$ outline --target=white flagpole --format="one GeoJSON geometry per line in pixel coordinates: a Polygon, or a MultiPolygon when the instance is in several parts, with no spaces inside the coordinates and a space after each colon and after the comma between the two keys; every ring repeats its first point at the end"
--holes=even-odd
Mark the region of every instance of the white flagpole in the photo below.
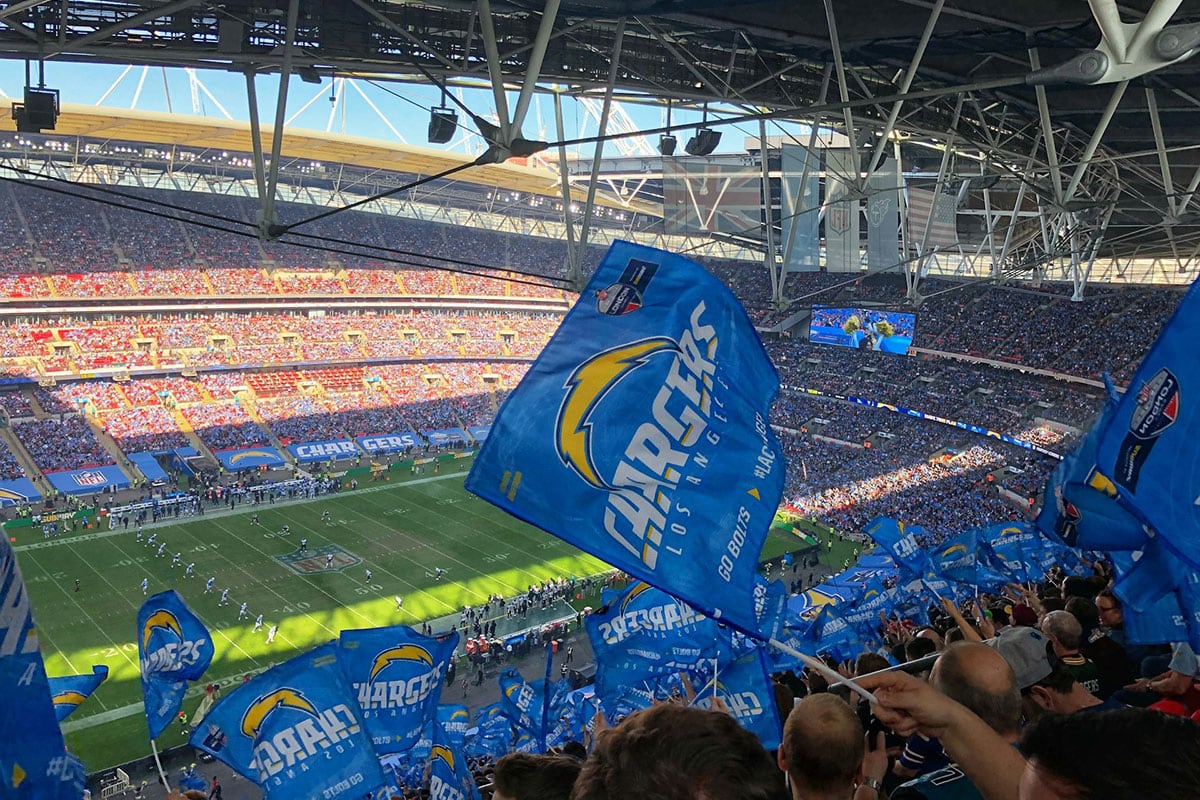
{"type": "Polygon", "coordinates": [[[802,661],[805,665],[810,667],[825,677],[830,682],[830,686],[837,685],[846,685],[865,699],[873,703],[877,702],[873,694],[859,686],[853,679],[845,678],[818,659],[802,653],[788,645],[772,638],[768,643],[775,648],[802,661]]]}
{"type": "Polygon", "coordinates": [[[157,750],[155,741],[151,737],[150,742],[154,759],[160,778],[164,787],[169,795],[172,791],[160,760],[159,754],[157,750]]]}

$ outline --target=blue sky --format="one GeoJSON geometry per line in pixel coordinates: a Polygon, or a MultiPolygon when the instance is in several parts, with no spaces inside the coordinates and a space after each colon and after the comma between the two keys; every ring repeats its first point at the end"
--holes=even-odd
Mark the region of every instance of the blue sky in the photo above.
{"type": "MultiPolygon", "coordinates": [[[[49,62],[46,66],[46,85],[60,90],[62,102],[177,113],[247,120],[246,82],[239,73],[197,70],[195,91],[185,70],[49,62]]],[[[291,126],[425,146],[429,106],[441,103],[441,91],[425,85],[343,80],[335,89],[328,78],[320,86],[292,77],[286,114],[291,126]]],[[[589,104],[566,98],[563,103],[565,134],[567,139],[596,134],[600,98],[589,104]]],[[[552,141],[556,138],[553,99],[548,95],[535,95],[524,129],[526,136],[552,141]]],[[[622,103],[615,116],[624,114],[633,129],[653,128],[666,123],[661,109],[622,103]]],[[[0,61],[0,90],[10,97],[21,97],[25,79],[24,62],[0,61]]],[[[759,135],[757,122],[725,128],[718,153],[745,153],[744,137],[759,135]]],[[[495,119],[495,105],[491,90],[461,89],[454,91],[480,117],[495,119]]],[[[259,77],[257,87],[261,119],[268,124],[274,119],[277,75],[259,77]]],[[[479,137],[459,135],[444,147],[462,152],[478,152],[482,147],[479,137]]],[[[624,150],[646,153],[658,143],[656,135],[645,141],[625,143],[624,150]]],[[[675,111],[672,122],[700,122],[699,113],[675,111]]],[[[621,147],[610,143],[605,150],[605,156],[621,155],[621,147]]],[[[779,135],[783,128],[770,123],[767,135],[779,135]]],[[[515,108],[517,92],[509,92],[509,109],[515,108]]],[[[583,155],[590,158],[593,148],[588,144],[583,155]]],[[[680,132],[680,153],[687,132],[680,132]]],[[[788,124],[787,130],[796,134],[798,126],[788,124]]]]}

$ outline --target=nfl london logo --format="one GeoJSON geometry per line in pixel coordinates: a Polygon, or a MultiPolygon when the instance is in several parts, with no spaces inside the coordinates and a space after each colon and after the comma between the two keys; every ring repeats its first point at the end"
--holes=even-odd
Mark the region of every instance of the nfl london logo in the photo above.
{"type": "Polygon", "coordinates": [[[82,471],[77,473],[73,476],[73,480],[80,486],[97,486],[105,484],[107,480],[103,472],[91,471],[82,471]]]}
{"type": "Polygon", "coordinates": [[[827,223],[830,229],[840,235],[847,233],[850,227],[850,219],[849,210],[845,204],[837,204],[829,206],[827,213],[827,223]]]}

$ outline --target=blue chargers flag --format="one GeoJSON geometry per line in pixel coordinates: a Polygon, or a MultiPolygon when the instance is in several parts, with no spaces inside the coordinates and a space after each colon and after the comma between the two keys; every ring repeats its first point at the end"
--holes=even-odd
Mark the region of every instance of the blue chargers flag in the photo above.
{"type": "Polygon", "coordinates": [[[208,668],[214,655],[214,648],[210,634],[198,616],[190,610],[176,590],[169,590],[151,596],[144,601],[137,614],[137,640],[146,718],[151,738],[156,739],[179,712],[189,681],[197,681],[208,668]]]}
{"type": "Polygon", "coordinates": [[[1008,582],[1007,577],[981,561],[978,556],[979,530],[968,530],[948,539],[932,548],[930,555],[933,569],[942,577],[949,581],[980,588],[986,591],[1001,588],[1008,582]]]}
{"type": "Polygon", "coordinates": [[[631,584],[618,594],[610,595],[605,605],[583,619],[598,668],[623,671],[635,677],[676,673],[692,669],[700,659],[717,657],[723,643],[728,651],[729,631],[721,629],[717,622],[663,591],[639,581],[631,584]]]}
{"type": "Polygon", "coordinates": [[[18,800],[78,800],[83,794],[86,773],[77,758],[67,753],[53,706],[29,598],[8,537],[0,535],[0,798],[18,800]]]}
{"type": "Polygon", "coordinates": [[[387,783],[360,718],[356,699],[338,664],[336,645],[331,641],[263,672],[216,703],[191,735],[190,745],[209,753],[263,788],[267,800],[318,800],[358,799],[387,783]]]}
{"type": "Polygon", "coordinates": [[[1141,549],[1149,538],[1143,519],[1121,499],[1116,484],[1100,470],[1096,460],[1100,435],[1110,424],[1116,409],[1117,400],[1114,389],[1107,400],[1099,418],[1074,452],[1066,456],[1051,474],[1044,491],[1042,507],[1036,520],[1037,527],[1046,536],[1073,547],[1106,551],[1131,551],[1141,549]]]}
{"type": "Polygon", "coordinates": [[[376,751],[381,754],[400,752],[409,749],[420,735],[422,729],[435,715],[446,669],[459,641],[457,632],[436,638],[424,636],[408,626],[398,625],[382,628],[341,631],[337,652],[339,665],[357,696],[360,713],[376,751]]]}
{"type": "Polygon", "coordinates": [[[711,670],[708,682],[696,692],[695,705],[706,708],[711,707],[713,696],[719,697],[739,724],[758,738],[764,749],[770,750],[778,748],[781,743],[782,724],[780,720],[763,648],[758,647],[740,658],[720,665],[715,681],[711,680],[711,670]]]}
{"type": "Polygon", "coordinates": [[[1007,522],[991,525],[980,530],[978,540],[981,550],[989,557],[990,566],[1000,573],[1011,577],[1012,582],[1024,582],[1042,579],[1043,573],[1032,563],[1038,537],[1032,524],[1027,522],[1007,522]]]}
{"type": "Polygon", "coordinates": [[[880,517],[873,520],[864,528],[864,532],[889,553],[897,563],[915,575],[921,576],[929,569],[929,559],[916,537],[924,532],[917,526],[907,526],[902,522],[890,518],[880,517]]]}
{"type": "Polygon", "coordinates": [[[95,665],[91,675],[79,675],[48,678],[57,720],[61,722],[82,704],[108,676],[109,670],[106,665],[95,665]]]}
{"type": "Polygon", "coordinates": [[[430,766],[429,793],[430,800],[479,800],[480,796],[478,788],[461,747],[455,747],[440,726],[436,726],[429,761],[430,766]]]}
{"type": "Polygon", "coordinates": [[[1200,568],[1200,509],[1195,472],[1197,461],[1196,443],[1200,434],[1200,403],[1193,402],[1200,394],[1200,361],[1196,360],[1195,343],[1200,334],[1200,286],[1193,283],[1143,360],[1113,414],[1099,434],[1097,465],[1102,474],[1110,476],[1122,499],[1171,545],[1172,550],[1194,568],[1200,568]]]}
{"type": "Polygon", "coordinates": [[[501,694],[501,703],[507,714],[519,729],[527,731],[541,742],[551,733],[550,721],[569,691],[569,687],[565,681],[551,681],[543,678],[529,683],[513,668],[505,668],[498,677],[501,694]]]}
{"type": "Polygon", "coordinates": [[[437,705],[436,720],[451,746],[456,750],[461,750],[465,742],[468,730],[472,727],[470,713],[466,705],[454,704],[437,705]]]}
{"type": "MultiPolygon", "coordinates": [[[[1161,553],[1133,552],[1116,552],[1111,555],[1117,578],[1113,588],[1115,594],[1121,599],[1126,639],[1133,644],[1156,644],[1189,641],[1189,621],[1181,608],[1178,596],[1173,590],[1175,579],[1169,565],[1162,563],[1161,553]]],[[[1192,619],[1200,612],[1200,606],[1192,606],[1192,619]]]]}
{"type": "Polygon", "coordinates": [[[612,246],[583,293],[499,413],[466,481],[468,490],[524,520],[752,635],[770,638],[782,607],[783,593],[772,593],[758,574],[759,556],[783,489],[784,455],[768,423],[768,411],[779,385],[778,376],[747,315],[727,287],[693,261],[658,250],[619,241],[612,246]]]}

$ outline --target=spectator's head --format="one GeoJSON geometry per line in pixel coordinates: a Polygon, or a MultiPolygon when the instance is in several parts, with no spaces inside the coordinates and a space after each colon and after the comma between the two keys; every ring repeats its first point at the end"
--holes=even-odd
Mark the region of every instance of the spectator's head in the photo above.
{"type": "Polygon", "coordinates": [[[916,634],[914,638],[919,639],[927,639],[933,642],[936,650],[940,652],[944,648],[945,644],[944,640],[940,633],[934,628],[926,626],[920,629],[916,634]]]}
{"type": "Polygon", "coordinates": [[[930,676],[931,685],[972,711],[1001,736],[1013,739],[1018,735],[1021,717],[1021,697],[1014,672],[1007,661],[994,649],[982,644],[962,642],[950,646],[936,662],[930,676]]]}
{"type": "Polygon", "coordinates": [[[1085,637],[1100,626],[1100,619],[1098,610],[1095,603],[1087,598],[1073,597],[1065,603],[1064,610],[1076,617],[1082,627],[1085,637]]]}
{"type": "Polygon", "coordinates": [[[1000,603],[993,605],[988,609],[995,626],[998,630],[1011,625],[1011,618],[1009,612],[1009,607],[1000,603]]]}
{"type": "Polygon", "coordinates": [[[794,798],[848,798],[853,793],[855,784],[861,777],[861,768],[864,752],[864,731],[858,716],[848,704],[830,694],[807,697],[795,706],[785,722],[782,743],[777,755],[779,767],[787,774],[794,798]]]}
{"type": "Polygon", "coordinates": [[[860,677],[870,673],[888,669],[890,665],[886,658],[876,653],[863,653],[857,659],[855,666],[855,676],[860,677]]]}
{"type": "Polygon", "coordinates": [[[1095,598],[1095,603],[1099,617],[1100,624],[1104,627],[1110,629],[1118,629],[1123,628],[1123,617],[1122,604],[1109,588],[1098,593],[1095,598]]]}
{"type": "Polygon", "coordinates": [[[1082,645],[1083,631],[1080,622],[1071,614],[1065,611],[1053,611],[1046,614],[1041,623],[1040,630],[1050,641],[1057,656],[1073,655],[1077,653],[1082,645]]]}
{"type": "Polygon", "coordinates": [[[511,753],[500,758],[496,763],[493,778],[494,792],[492,800],[566,800],[570,797],[573,785],[581,770],[582,762],[578,759],[560,755],[540,755],[521,753],[511,753]]]}
{"type": "Polygon", "coordinates": [[[1050,641],[1033,629],[1021,629],[1002,633],[988,642],[1008,661],[1016,676],[1021,692],[1023,713],[1026,719],[1035,719],[1046,713],[1072,713],[1084,706],[1097,704],[1096,698],[1079,685],[1069,667],[1049,654],[1050,641]]]}
{"type": "Polygon", "coordinates": [[[938,651],[937,645],[933,640],[923,637],[919,637],[910,640],[905,647],[905,659],[908,661],[915,661],[933,654],[938,651]]]}
{"type": "Polygon", "coordinates": [[[1038,616],[1036,611],[1028,605],[1020,604],[1015,604],[1012,608],[1012,622],[1014,626],[1031,627],[1036,627],[1038,623],[1038,616]]]}
{"type": "Polygon", "coordinates": [[[788,795],[776,767],[755,736],[744,729],[728,714],[672,704],[662,704],[630,715],[621,724],[598,735],[593,752],[583,767],[571,796],[575,800],[625,800],[651,797],[663,800],[694,800],[737,797],[747,800],[780,800],[788,795]]]}
{"type": "Polygon", "coordinates": [[[1095,713],[1045,716],[1026,728],[1020,742],[1020,748],[1028,760],[1021,782],[1020,796],[1025,800],[1138,800],[1152,795],[1157,800],[1190,800],[1196,796],[1200,780],[1200,726],[1188,719],[1141,709],[1123,709],[1095,713]],[[1136,743],[1137,756],[1130,759],[1130,743],[1136,743]]]}

